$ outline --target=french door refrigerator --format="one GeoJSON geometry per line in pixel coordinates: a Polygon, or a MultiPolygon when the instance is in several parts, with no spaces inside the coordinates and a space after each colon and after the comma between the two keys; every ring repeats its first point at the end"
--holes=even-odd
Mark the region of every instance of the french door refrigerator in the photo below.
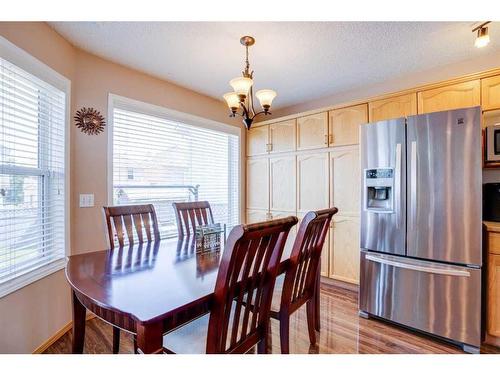
{"type": "Polygon", "coordinates": [[[469,108],[408,117],[362,125],[360,129],[360,144],[362,177],[360,290],[359,307],[361,316],[376,316],[458,343],[468,352],[478,352],[481,341],[481,277],[482,255],[482,224],[481,213],[482,177],[480,107],[469,108]]]}

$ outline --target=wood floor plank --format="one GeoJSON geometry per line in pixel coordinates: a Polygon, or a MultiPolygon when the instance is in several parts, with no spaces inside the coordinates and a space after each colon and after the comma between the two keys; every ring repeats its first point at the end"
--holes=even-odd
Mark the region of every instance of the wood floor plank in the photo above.
{"type": "MultiPolygon", "coordinates": [[[[290,324],[290,353],[300,354],[332,353],[402,354],[432,353],[437,354],[454,353],[463,354],[460,348],[445,342],[375,319],[365,319],[358,316],[358,301],[357,292],[322,283],[321,298],[321,331],[318,335],[318,344],[310,347],[307,325],[305,308],[300,309],[292,316],[290,324]]],[[[87,322],[84,353],[112,353],[112,327],[97,318],[87,322]]],[[[60,354],[71,352],[71,331],[69,331],[45,351],[45,353],[60,354]]],[[[279,326],[277,321],[272,320],[270,353],[280,353],[279,326]]],[[[120,353],[133,353],[133,343],[131,334],[122,332],[121,337],[120,353]]],[[[481,353],[500,353],[500,349],[489,345],[485,345],[481,347],[481,353]]]]}

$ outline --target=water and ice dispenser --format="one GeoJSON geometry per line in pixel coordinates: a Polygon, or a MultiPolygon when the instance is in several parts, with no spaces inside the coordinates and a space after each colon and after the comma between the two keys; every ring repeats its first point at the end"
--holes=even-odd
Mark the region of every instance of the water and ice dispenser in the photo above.
{"type": "Polygon", "coordinates": [[[376,169],[365,169],[364,182],[364,208],[368,211],[384,213],[390,213],[394,212],[394,168],[378,168],[376,169]]]}

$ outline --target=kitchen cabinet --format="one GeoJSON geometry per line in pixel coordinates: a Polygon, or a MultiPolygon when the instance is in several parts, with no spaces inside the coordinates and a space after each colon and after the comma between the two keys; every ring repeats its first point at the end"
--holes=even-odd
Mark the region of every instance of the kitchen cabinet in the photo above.
{"type": "Polygon", "coordinates": [[[270,145],[269,149],[271,153],[294,151],[296,147],[296,119],[270,124],[269,127],[270,145]]]}
{"type": "Polygon", "coordinates": [[[359,284],[359,250],[360,236],[359,232],[360,218],[358,217],[341,216],[337,214],[333,218],[333,228],[330,229],[330,250],[329,259],[330,263],[329,270],[329,277],[342,281],[350,283],[359,284]]]}
{"type": "Polygon", "coordinates": [[[331,205],[337,207],[339,211],[337,215],[343,215],[356,216],[360,214],[360,181],[361,177],[360,173],[359,146],[348,146],[339,148],[334,151],[330,152],[330,199],[331,205]]]}
{"type": "Polygon", "coordinates": [[[500,255],[490,253],[488,256],[488,285],[487,289],[488,299],[487,305],[488,305],[487,313],[488,317],[487,322],[487,330],[489,335],[500,337],[500,255]]]}
{"type": "Polygon", "coordinates": [[[254,209],[269,210],[269,158],[252,158],[247,160],[246,171],[247,169],[246,188],[246,209],[254,209]]]}
{"type": "Polygon", "coordinates": [[[270,211],[291,211],[295,212],[296,208],[296,155],[285,155],[287,156],[272,157],[269,159],[270,179],[270,211]]]}
{"type": "Polygon", "coordinates": [[[371,102],[368,103],[369,109],[369,122],[373,122],[398,118],[417,114],[417,93],[411,93],[409,94],[396,96],[371,102]]]}
{"type": "Polygon", "coordinates": [[[481,82],[482,106],[482,110],[486,110],[499,109],[500,107],[500,74],[499,76],[495,76],[482,79],[481,82]]]}
{"type": "Polygon", "coordinates": [[[297,123],[297,150],[303,150],[327,147],[328,145],[328,116],[327,112],[320,113],[298,118],[297,123]]]}
{"type": "Polygon", "coordinates": [[[247,131],[246,135],[247,143],[247,156],[263,155],[268,153],[269,145],[269,126],[265,125],[264,126],[254,127],[247,131]]]}
{"type": "Polygon", "coordinates": [[[246,210],[246,223],[249,224],[253,223],[262,222],[268,220],[269,212],[266,210],[246,210]]]}
{"type": "Polygon", "coordinates": [[[318,153],[301,154],[297,155],[297,211],[306,212],[312,210],[317,210],[329,207],[329,160],[328,153],[324,152],[318,153]]]}
{"type": "Polygon", "coordinates": [[[444,86],[433,89],[418,92],[418,113],[423,114],[433,112],[449,110],[468,107],[478,106],[481,104],[480,79],[466,82],[444,86]]]}
{"type": "Polygon", "coordinates": [[[358,144],[359,142],[359,126],[368,122],[368,108],[367,104],[358,105],[342,108],[329,111],[329,145],[334,146],[358,144]]]}

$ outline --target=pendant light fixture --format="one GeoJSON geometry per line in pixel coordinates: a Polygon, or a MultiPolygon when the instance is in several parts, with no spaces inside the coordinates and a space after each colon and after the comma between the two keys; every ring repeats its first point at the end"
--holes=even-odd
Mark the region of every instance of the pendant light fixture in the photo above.
{"type": "Polygon", "coordinates": [[[255,44],[255,39],[250,36],[244,36],[240,39],[240,43],[246,48],[246,54],[245,67],[241,77],[234,78],[229,83],[234,91],[223,95],[224,98],[230,110],[230,117],[234,117],[239,114],[242,118],[246,128],[250,129],[252,123],[255,118],[261,114],[267,115],[271,114],[269,111],[273,100],[277,95],[275,91],[268,89],[258,90],[255,95],[259,101],[263,111],[255,112],[253,101],[253,71],[250,71],[250,66],[248,56],[248,51],[249,47],[255,44]],[[237,111],[241,108],[241,112],[237,111]]]}
{"type": "Polygon", "coordinates": [[[491,22],[492,21],[487,21],[478,26],[471,31],[474,32],[478,31],[477,32],[475,43],[474,43],[477,48],[481,48],[486,46],[490,42],[490,38],[488,32],[488,27],[485,26],[491,22]]]}

